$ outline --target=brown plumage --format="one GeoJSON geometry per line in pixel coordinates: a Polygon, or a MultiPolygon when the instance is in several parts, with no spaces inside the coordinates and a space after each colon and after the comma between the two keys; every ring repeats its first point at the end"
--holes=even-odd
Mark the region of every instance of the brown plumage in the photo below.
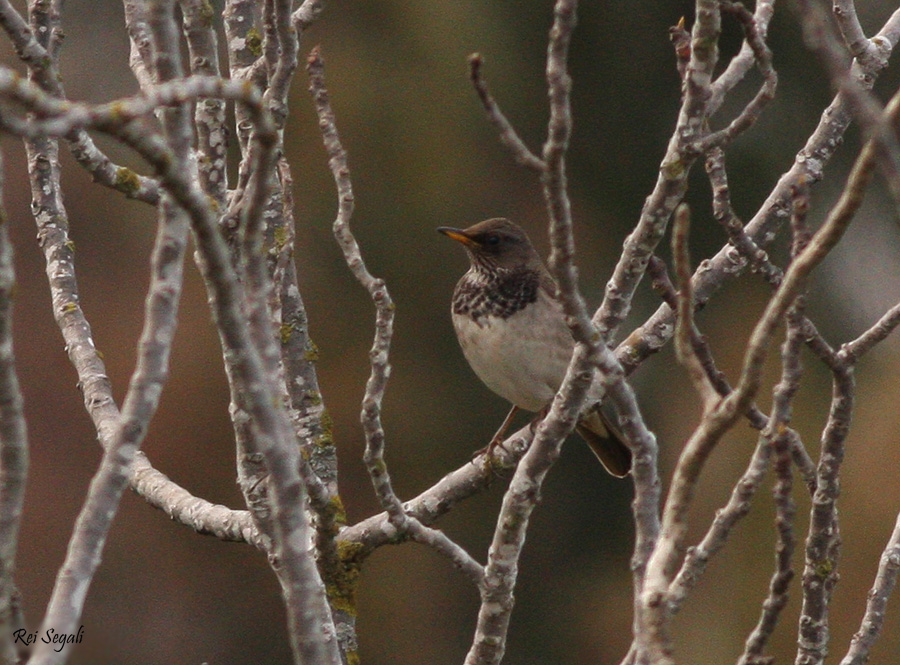
{"type": "MultiPolygon", "coordinates": [[[[561,384],[574,349],[574,343],[560,304],[556,298],[556,285],[524,231],[510,220],[496,217],[463,229],[440,227],[440,232],[464,245],[470,260],[470,267],[457,284],[452,301],[452,320],[463,352],[472,369],[490,389],[516,406],[528,411],[539,412],[547,406],[561,384]]],[[[631,466],[630,452],[602,412],[598,404],[592,404],[581,417],[576,429],[611,474],[620,477],[627,475],[631,466]]]]}

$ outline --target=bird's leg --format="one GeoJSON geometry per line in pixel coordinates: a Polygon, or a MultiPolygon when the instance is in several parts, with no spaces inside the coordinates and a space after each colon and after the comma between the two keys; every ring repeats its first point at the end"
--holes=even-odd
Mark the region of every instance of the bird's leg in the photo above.
{"type": "Polygon", "coordinates": [[[502,447],[506,432],[518,410],[517,405],[513,405],[500,427],[486,447],[476,452],[472,458],[485,454],[488,460],[492,459],[494,449],[499,446],[502,447]]]}

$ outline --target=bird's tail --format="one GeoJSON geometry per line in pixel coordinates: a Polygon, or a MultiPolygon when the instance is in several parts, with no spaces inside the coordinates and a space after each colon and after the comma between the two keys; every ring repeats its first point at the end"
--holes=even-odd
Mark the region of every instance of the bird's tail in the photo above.
{"type": "Polygon", "coordinates": [[[592,407],[584,413],[576,426],[576,430],[586,442],[609,473],[615,477],[626,477],[631,469],[632,456],[630,450],[625,444],[618,430],[601,410],[599,404],[592,407]]]}

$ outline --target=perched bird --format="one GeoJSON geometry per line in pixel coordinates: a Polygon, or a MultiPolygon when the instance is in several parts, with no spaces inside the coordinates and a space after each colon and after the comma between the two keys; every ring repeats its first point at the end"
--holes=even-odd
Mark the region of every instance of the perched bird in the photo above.
{"type": "MultiPolygon", "coordinates": [[[[524,231],[506,218],[487,219],[465,229],[439,227],[438,231],[464,245],[470,260],[470,267],[457,284],[452,297],[452,321],[465,357],[476,374],[492,391],[512,403],[513,409],[489,447],[499,442],[517,407],[532,412],[540,412],[547,407],[563,381],[575,344],[556,295],[556,285],[524,231]]],[[[599,404],[592,404],[581,416],[576,428],[608,471],[617,478],[627,475],[631,466],[631,454],[599,409],[599,404]]]]}

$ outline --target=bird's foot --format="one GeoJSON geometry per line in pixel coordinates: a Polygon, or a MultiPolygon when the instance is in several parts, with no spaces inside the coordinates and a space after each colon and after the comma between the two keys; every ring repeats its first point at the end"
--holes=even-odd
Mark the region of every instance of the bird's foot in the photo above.
{"type": "Polygon", "coordinates": [[[475,452],[472,457],[472,463],[475,464],[480,460],[484,469],[489,470],[498,477],[506,467],[503,461],[496,453],[498,448],[504,452],[508,452],[504,445],[504,438],[495,436],[487,446],[475,452]]]}
{"type": "Polygon", "coordinates": [[[484,467],[493,471],[495,475],[499,475],[498,470],[502,470],[506,468],[502,461],[495,455],[495,451],[498,447],[505,452],[509,452],[504,446],[505,436],[509,426],[518,409],[514,404],[503,422],[486,447],[479,450],[474,453],[472,459],[473,464],[479,459],[483,459],[484,467]]]}
{"type": "Polygon", "coordinates": [[[480,449],[473,454],[473,459],[483,455],[487,457],[496,459],[495,452],[498,448],[503,451],[508,452],[504,445],[504,438],[495,436],[486,447],[480,449]]]}

